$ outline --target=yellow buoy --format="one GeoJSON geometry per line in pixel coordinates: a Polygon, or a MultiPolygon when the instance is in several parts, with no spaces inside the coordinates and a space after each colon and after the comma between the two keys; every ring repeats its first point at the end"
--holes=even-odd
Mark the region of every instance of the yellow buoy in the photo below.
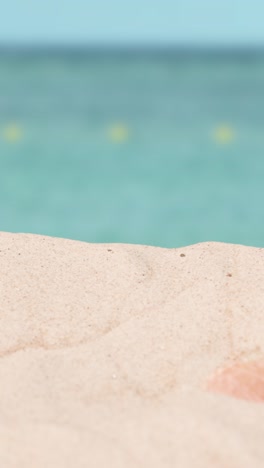
{"type": "Polygon", "coordinates": [[[226,144],[230,143],[234,140],[235,136],[235,133],[233,129],[228,125],[222,125],[218,127],[215,130],[213,135],[216,142],[220,144],[226,144]]]}
{"type": "Polygon", "coordinates": [[[111,141],[115,143],[121,143],[126,141],[129,137],[129,130],[127,126],[122,124],[118,124],[109,128],[108,132],[108,136],[111,141]]]}
{"type": "Polygon", "coordinates": [[[16,124],[9,124],[11,125],[7,125],[3,130],[3,138],[7,141],[12,143],[21,140],[23,136],[23,132],[21,127],[20,127],[16,124]]]}

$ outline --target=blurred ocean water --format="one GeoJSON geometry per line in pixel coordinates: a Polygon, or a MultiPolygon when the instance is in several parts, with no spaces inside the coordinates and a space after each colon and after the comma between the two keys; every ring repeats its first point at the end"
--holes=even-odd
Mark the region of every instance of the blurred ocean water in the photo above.
{"type": "Polygon", "coordinates": [[[117,242],[176,247],[204,241],[222,241],[264,247],[264,54],[231,54],[137,53],[129,54],[109,53],[36,52],[0,53],[0,231],[29,232],[94,242],[117,242]]]}

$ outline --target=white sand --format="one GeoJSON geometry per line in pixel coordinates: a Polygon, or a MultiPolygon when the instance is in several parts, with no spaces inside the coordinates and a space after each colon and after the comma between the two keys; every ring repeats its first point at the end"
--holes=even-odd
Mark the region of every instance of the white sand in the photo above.
{"type": "Polygon", "coordinates": [[[219,243],[203,243],[179,249],[167,249],[136,245],[108,244],[92,244],[35,235],[0,233],[0,442],[0,468],[264,468],[264,404],[241,400],[206,391],[206,382],[216,369],[237,359],[258,359],[264,357],[264,249],[219,243]]]}

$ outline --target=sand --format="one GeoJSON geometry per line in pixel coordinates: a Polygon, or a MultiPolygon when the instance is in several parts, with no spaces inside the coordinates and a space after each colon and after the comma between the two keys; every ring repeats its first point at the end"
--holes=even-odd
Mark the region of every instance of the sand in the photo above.
{"type": "Polygon", "coordinates": [[[264,468],[264,403],[261,399],[261,371],[254,376],[260,392],[255,402],[250,396],[254,393],[225,391],[218,382],[221,369],[252,362],[262,363],[264,355],[264,249],[222,243],[208,242],[177,249],[167,249],[147,246],[118,244],[93,244],[37,235],[4,233],[0,234],[0,306],[0,468],[246,468],[264,468]]]}

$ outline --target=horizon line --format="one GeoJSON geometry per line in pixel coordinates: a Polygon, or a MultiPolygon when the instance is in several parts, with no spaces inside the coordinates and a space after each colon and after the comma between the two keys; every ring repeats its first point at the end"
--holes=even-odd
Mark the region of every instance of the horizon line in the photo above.
{"type": "Polygon", "coordinates": [[[148,42],[137,43],[129,42],[86,42],[39,42],[35,43],[29,42],[9,42],[0,40],[0,50],[63,50],[67,49],[82,50],[122,50],[126,51],[141,50],[164,50],[179,51],[183,50],[192,51],[223,51],[264,51],[264,44],[249,44],[243,43],[239,44],[223,43],[211,43],[211,44],[199,42],[193,43],[193,44],[185,42],[172,43],[148,42]]]}
{"type": "Polygon", "coordinates": [[[198,58],[219,59],[223,58],[234,59],[251,59],[264,57],[264,45],[253,46],[251,45],[210,45],[196,44],[192,45],[188,44],[130,44],[108,44],[65,44],[44,44],[0,44],[0,57],[34,57],[38,56],[44,58],[48,56],[51,57],[70,56],[71,58],[100,57],[141,58],[180,58],[189,58],[193,59],[198,58]]]}

